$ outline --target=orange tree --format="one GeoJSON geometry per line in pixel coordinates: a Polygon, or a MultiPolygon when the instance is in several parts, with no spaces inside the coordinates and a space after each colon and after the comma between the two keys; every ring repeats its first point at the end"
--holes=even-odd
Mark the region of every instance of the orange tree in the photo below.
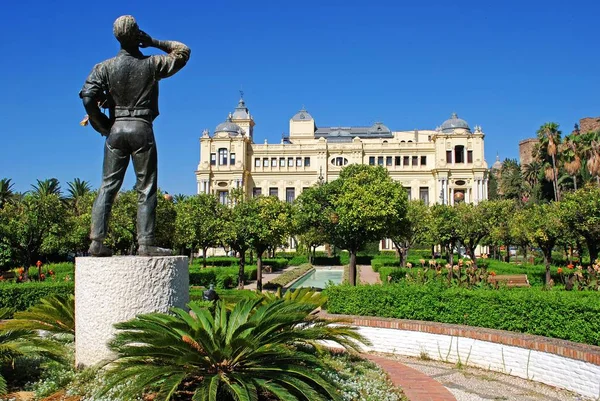
{"type": "Polygon", "coordinates": [[[332,243],[342,249],[346,249],[350,253],[349,274],[349,281],[351,285],[356,285],[357,272],[356,267],[356,255],[367,243],[385,238],[396,227],[402,224],[406,217],[407,205],[407,196],[401,184],[392,180],[384,167],[353,164],[342,169],[339,179],[328,184],[328,196],[330,207],[328,230],[332,243]]]}

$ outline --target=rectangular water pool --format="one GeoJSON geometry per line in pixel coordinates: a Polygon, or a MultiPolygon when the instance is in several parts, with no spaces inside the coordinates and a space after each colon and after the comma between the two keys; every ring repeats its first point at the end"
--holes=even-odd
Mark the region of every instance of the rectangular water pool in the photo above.
{"type": "Polygon", "coordinates": [[[294,289],[302,287],[311,287],[319,289],[324,289],[328,282],[330,281],[336,284],[341,284],[343,279],[343,270],[335,269],[330,270],[326,269],[315,269],[294,283],[290,288],[294,289]]]}

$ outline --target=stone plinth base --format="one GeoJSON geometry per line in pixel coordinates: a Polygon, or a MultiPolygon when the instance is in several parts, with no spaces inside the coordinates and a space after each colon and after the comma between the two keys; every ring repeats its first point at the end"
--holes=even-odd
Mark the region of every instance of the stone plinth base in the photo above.
{"type": "Polygon", "coordinates": [[[154,312],[166,312],[173,306],[184,308],[189,301],[189,283],[188,258],[184,256],[166,257],[149,257],[122,256],[106,258],[80,257],[76,259],[75,280],[75,324],[76,332],[75,343],[76,353],[75,357],[77,366],[90,366],[114,356],[106,346],[115,333],[114,324],[132,319],[139,314],[154,312]]]}

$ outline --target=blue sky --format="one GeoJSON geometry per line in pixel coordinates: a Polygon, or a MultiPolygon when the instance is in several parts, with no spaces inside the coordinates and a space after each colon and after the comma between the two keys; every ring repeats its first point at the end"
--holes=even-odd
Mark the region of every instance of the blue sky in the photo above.
{"type": "MultiPolygon", "coordinates": [[[[118,44],[112,35],[112,21],[121,14],[134,14],[141,28],[157,38],[183,41],[192,48],[192,57],[184,70],[161,83],[160,116],[154,124],[159,153],[159,187],[171,193],[195,193],[195,171],[199,157],[198,139],[204,127],[213,130],[237,104],[241,87],[256,122],[255,142],[279,142],[282,133],[287,131],[289,118],[304,104],[319,125],[368,125],[381,120],[393,130],[434,129],[455,111],[472,125],[481,125],[486,134],[486,159],[491,166],[498,151],[501,157],[518,157],[518,140],[532,136],[544,121],[557,121],[567,133],[581,117],[600,116],[600,60],[597,23],[600,7],[599,1],[360,1],[171,1],[108,1],[97,2],[24,0],[3,5],[0,75],[2,95],[0,99],[0,177],[12,178],[18,191],[27,191],[35,180],[56,177],[64,184],[77,176],[99,186],[104,139],[90,128],[77,125],[85,113],[77,95],[93,64],[116,55],[118,44]]],[[[130,165],[123,188],[132,188],[135,176],[130,165]]]]}

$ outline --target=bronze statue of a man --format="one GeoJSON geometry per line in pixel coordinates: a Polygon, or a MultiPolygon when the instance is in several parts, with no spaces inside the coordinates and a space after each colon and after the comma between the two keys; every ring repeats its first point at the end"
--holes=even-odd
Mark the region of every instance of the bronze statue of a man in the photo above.
{"type": "Polygon", "coordinates": [[[157,194],[157,154],[153,130],[153,121],[158,115],[158,80],[172,76],[185,66],[190,56],[190,49],[180,42],[156,40],[140,30],[133,16],[121,16],[114,22],[113,33],[122,46],[117,56],[96,65],[88,77],[80,93],[92,127],[106,138],[104,150],[103,173],[102,182],[92,210],[91,238],[92,242],[89,251],[92,256],[112,256],[112,251],[103,244],[107,233],[108,221],[113,203],[122,183],[131,157],[136,176],[136,189],[138,193],[137,228],[138,255],[145,256],[170,255],[170,250],[156,247],[154,241],[157,194]],[[154,47],[164,51],[167,55],[146,56],[141,53],[140,48],[154,47]],[[109,116],[101,112],[100,107],[108,108],[109,116]]]}

